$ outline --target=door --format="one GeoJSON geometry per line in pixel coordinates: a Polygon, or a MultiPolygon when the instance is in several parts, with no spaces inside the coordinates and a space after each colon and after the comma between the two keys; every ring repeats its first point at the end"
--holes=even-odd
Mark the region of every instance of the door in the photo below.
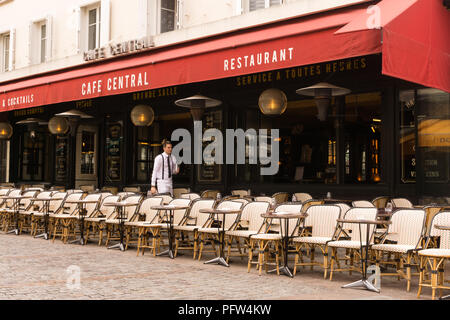
{"type": "Polygon", "coordinates": [[[83,124],[78,127],[76,137],[76,166],[75,187],[78,188],[82,185],[93,185],[96,189],[98,186],[98,165],[97,167],[98,159],[98,127],[93,125],[85,125],[83,124]]]}

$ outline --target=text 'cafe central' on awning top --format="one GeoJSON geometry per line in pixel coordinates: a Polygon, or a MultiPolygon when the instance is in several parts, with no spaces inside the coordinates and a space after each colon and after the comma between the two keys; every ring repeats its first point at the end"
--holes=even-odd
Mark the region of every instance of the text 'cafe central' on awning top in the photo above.
{"type": "Polygon", "coordinates": [[[441,0],[383,0],[379,1],[360,1],[354,4],[305,14],[162,46],[154,46],[148,38],[95,48],[84,52],[84,63],[65,68],[0,82],[1,147],[1,181],[19,184],[38,184],[74,187],[93,184],[96,188],[134,186],[148,190],[155,156],[162,152],[161,141],[179,127],[193,131],[193,115],[202,121],[202,128],[233,129],[279,129],[280,156],[278,174],[261,176],[259,164],[182,164],[180,174],[174,178],[175,186],[184,186],[196,191],[214,188],[226,193],[232,189],[250,189],[256,193],[272,193],[276,191],[305,192],[322,197],[328,192],[341,197],[373,198],[378,195],[402,196],[416,198],[449,196],[450,175],[450,12],[441,0]],[[218,100],[221,104],[204,110],[200,115],[176,105],[174,101],[200,94],[218,100]],[[132,119],[132,110],[139,105],[151,106],[151,125],[142,126],[132,119]],[[270,115],[258,102],[264,92],[275,103],[270,115]],[[56,116],[67,128],[57,128],[51,134],[48,123],[56,116]]]}

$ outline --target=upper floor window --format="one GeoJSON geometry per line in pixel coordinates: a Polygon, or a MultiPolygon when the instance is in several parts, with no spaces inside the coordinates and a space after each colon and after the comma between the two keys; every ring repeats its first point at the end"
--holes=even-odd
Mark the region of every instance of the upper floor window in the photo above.
{"type": "Polygon", "coordinates": [[[96,48],[99,47],[100,43],[100,31],[101,17],[100,6],[98,6],[88,9],[88,50],[91,50],[96,48]]]}
{"type": "Polygon", "coordinates": [[[78,11],[79,13],[78,42],[78,50],[82,52],[95,49],[107,45],[110,39],[110,6],[111,8],[110,0],[103,0],[99,1],[88,2],[85,6],[81,6],[78,11]]]}
{"type": "Polygon", "coordinates": [[[15,31],[16,30],[12,29],[8,32],[0,33],[0,72],[4,72],[13,70],[14,50],[14,45],[15,31]]]}
{"type": "Polygon", "coordinates": [[[172,31],[175,29],[176,23],[176,0],[161,0],[161,9],[160,13],[161,17],[160,28],[160,32],[163,33],[168,31],[172,31]]]}
{"type": "Polygon", "coordinates": [[[46,18],[36,20],[30,23],[29,36],[29,60],[30,64],[34,64],[43,63],[50,60],[51,54],[51,35],[52,33],[51,28],[52,20],[50,16],[46,18]]]}
{"type": "Polygon", "coordinates": [[[282,0],[249,0],[248,3],[248,11],[253,11],[270,7],[271,6],[282,4],[282,0]]]}

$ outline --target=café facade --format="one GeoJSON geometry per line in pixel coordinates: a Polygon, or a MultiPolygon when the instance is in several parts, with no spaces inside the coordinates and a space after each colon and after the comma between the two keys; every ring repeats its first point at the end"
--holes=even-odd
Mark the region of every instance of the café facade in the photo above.
{"type": "Polygon", "coordinates": [[[232,189],[250,189],[255,193],[271,194],[277,191],[306,192],[321,198],[329,191],[334,196],[371,199],[383,195],[407,197],[419,201],[425,197],[444,198],[449,196],[450,177],[450,13],[440,0],[382,1],[377,3],[381,18],[374,27],[366,5],[357,5],[298,17],[163,47],[153,47],[137,41],[120,48],[100,48],[85,54],[86,62],[81,65],[0,84],[0,122],[11,124],[12,136],[1,142],[1,182],[54,185],[69,187],[92,184],[97,188],[135,186],[148,190],[154,157],[162,151],[161,140],[170,138],[175,129],[195,130],[191,110],[176,105],[175,101],[196,95],[206,96],[221,101],[220,105],[205,109],[201,117],[202,129],[216,128],[225,133],[225,129],[279,129],[279,169],[276,175],[261,175],[261,163],[181,164],[181,173],[174,178],[175,187],[188,187],[195,191],[217,188],[226,194],[232,189]],[[263,114],[259,100],[268,89],[284,93],[287,103],[274,115],[263,114]],[[131,117],[132,110],[139,105],[151,106],[155,120],[148,126],[136,126],[131,117]],[[319,83],[340,87],[346,94],[330,94],[325,105],[318,103],[319,97],[306,89],[319,83]],[[55,115],[70,111],[68,118],[69,129],[58,135],[49,132],[48,123],[55,115]]]}

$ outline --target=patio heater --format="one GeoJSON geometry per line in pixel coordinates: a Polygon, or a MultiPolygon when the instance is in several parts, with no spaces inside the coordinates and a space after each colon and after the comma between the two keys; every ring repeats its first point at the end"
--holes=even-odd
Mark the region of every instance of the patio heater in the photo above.
{"type": "Polygon", "coordinates": [[[175,101],[175,105],[182,107],[189,108],[191,114],[194,121],[201,121],[206,108],[215,107],[221,105],[222,101],[211,98],[201,95],[196,95],[175,101]]]}

